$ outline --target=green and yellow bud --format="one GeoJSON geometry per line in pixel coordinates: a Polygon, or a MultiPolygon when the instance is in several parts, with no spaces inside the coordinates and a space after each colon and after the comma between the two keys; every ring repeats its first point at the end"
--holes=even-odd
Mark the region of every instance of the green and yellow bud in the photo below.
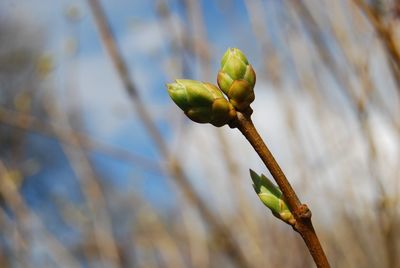
{"type": "Polygon", "coordinates": [[[190,119],[198,123],[210,123],[218,127],[222,126],[230,122],[234,118],[236,117],[236,112],[232,104],[227,101],[220,90],[213,84],[192,80],[178,79],[173,83],[167,84],[168,92],[173,101],[179,106],[190,119]]]}
{"type": "Polygon", "coordinates": [[[230,101],[237,110],[242,111],[246,110],[253,101],[255,97],[253,89],[256,81],[256,75],[254,69],[249,63],[243,52],[236,48],[229,48],[222,57],[221,64],[221,68],[218,74],[217,81],[220,88],[228,97],[230,101]]]}
{"type": "Polygon", "coordinates": [[[266,206],[270,209],[274,216],[291,225],[293,225],[295,221],[293,214],[290,211],[285,201],[279,188],[272,183],[269,179],[262,174],[260,176],[250,169],[250,173],[253,183],[253,187],[262,202],[266,206]]]}

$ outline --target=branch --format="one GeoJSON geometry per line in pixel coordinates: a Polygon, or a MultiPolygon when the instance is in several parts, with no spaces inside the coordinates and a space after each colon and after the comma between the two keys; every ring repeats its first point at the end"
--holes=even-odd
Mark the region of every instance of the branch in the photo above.
{"type": "MultiPolygon", "coordinates": [[[[108,144],[94,138],[84,133],[69,129],[69,131],[73,133],[75,137],[79,142],[80,146],[86,150],[111,157],[114,159],[131,162],[142,168],[156,173],[161,175],[162,171],[160,165],[151,160],[139,155],[133,153],[125,149],[108,144]]],[[[25,131],[29,131],[43,135],[69,145],[74,145],[74,141],[67,136],[59,137],[54,130],[54,126],[63,129],[64,132],[67,131],[64,127],[54,123],[53,122],[47,123],[32,115],[21,113],[2,107],[0,107],[0,123],[9,126],[21,129],[25,131]]]]}
{"type": "Polygon", "coordinates": [[[54,132],[60,140],[67,140],[71,142],[71,146],[62,142],[62,148],[74,172],[77,177],[88,208],[91,229],[90,232],[93,236],[101,262],[106,263],[111,267],[121,267],[121,257],[118,250],[117,243],[114,237],[111,218],[108,211],[105,197],[103,192],[103,188],[100,182],[93,166],[87,154],[81,145],[70,124],[68,116],[64,111],[59,110],[53,97],[52,92],[47,92],[48,98],[45,103],[44,107],[49,117],[55,122],[59,122],[61,125],[53,125],[54,132]]]}
{"type": "MultiPolygon", "coordinates": [[[[0,194],[3,198],[9,210],[13,215],[17,224],[16,228],[20,230],[16,239],[23,239],[22,244],[21,257],[24,257],[18,261],[29,266],[33,265],[32,260],[29,259],[30,254],[26,254],[26,250],[33,246],[32,243],[33,236],[41,235],[42,242],[52,254],[55,261],[68,267],[80,267],[78,260],[74,258],[66,248],[51,234],[47,231],[41,219],[34,214],[29,208],[21,195],[12,182],[9,171],[1,159],[0,160],[0,194]]],[[[5,233],[6,237],[12,235],[5,233]]]]}
{"type": "Polygon", "coordinates": [[[270,172],[281,190],[290,209],[296,221],[292,226],[302,237],[308,248],[317,266],[317,267],[326,268],[330,267],[326,256],[320,243],[311,221],[311,212],[307,206],[307,205],[301,203],[297,195],[293,189],[279,165],[266,145],[258,133],[251,119],[251,108],[245,113],[237,112],[237,119],[229,125],[232,127],[236,127],[247,139],[258,154],[270,172]]]}
{"type": "Polygon", "coordinates": [[[384,46],[386,53],[390,56],[389,61],[393,75],[394,76],[398,91],[400,92],[400,52],[397,46],[396,47],[396,42],[393,35],[391,31],[382,21],[380,16],[366,3],[362,0],[353,0],[354,4],[362,11],[374,29],[382,42],[384,46]]]}

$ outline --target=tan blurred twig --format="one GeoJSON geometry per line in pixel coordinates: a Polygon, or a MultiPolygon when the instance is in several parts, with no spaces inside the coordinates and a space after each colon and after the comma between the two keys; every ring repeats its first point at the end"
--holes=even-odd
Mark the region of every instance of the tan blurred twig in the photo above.
{"type": "MultiPolygon", "coordinates": [[[[262,239],[259,221],[254,217],[255,213],[253,208],[246,197],[245,193],[242,189],[239,165],[231,152],[231,147],[225,134],[221,129],[213,129],[216,134],[222,153],[223,161],[226,165],[227,178],[230,182],[236,200],[239,207],[239,210],[234,219],[230,218],[225,220],[225,224],[235,221],[237,223],[231,226],[232,231],[240,233],[242,237],[248,236],[248,242],[246,246],[248,260],[253,264],[262,265],[263,261],[262,250],[260,246],[262,239]]],[[[201,72],[200,77],[205,80],[211,79],[211,52],[210,45],[207,39],[207,34],[200,5],[196,1],[188,0],[184,0],[184,10],[187,18],[189,18],[189,23],[188,27],[193,28],[192,32],[188,32],[186,28],[183,28],[184,33],[183,35],[192,40],[185,46],[179,42],[181,38],[175,28],[170,21],[173,16],[169,7],[166,1],[159,1],[156,12],[160,15],[160,19],[167,20],[160,23],[166,33],[167,42],[171,49],[175,54],[179,53],[178,49],[188,49],[191,51],[197,51],[194,55],[198,57],[201,72]]],[[[172,77],[182,77],[183,71],[177,73],[172,77]]],[[[186,145],[181,142],[177,149],[178,151],[186,145]]],[[[192,67],[185,65],[184,69],[190,72],[192,67]]],[[[190,238],[199,237],[192,234],[188,234],[190,238]]],[[[193,256],[198,256],[193,250],[191,250],[193,256]]],[[[204,166],[204,170],[210,170],[210,169],[204,166]]],[[[200,257],[205,254],[199,254],[200,257]]]]}
{"type": "MultiPolygon", "coordinates": [[[[344,59],[350,68],[359,79],[361,84],[360,94],[356,94],[356,89],[349,83],[347,75],[340,75],[346,78],[345,82],[347,85],[345,89],[357,116],[361,129],[361,134],[364,138],[365,143],[368,149],[368,165],[369,172],[375,183],[379,195],[383,200],[387,200],[387,194],[383,184],[378,173],[378,159],[377,152],[378,148],[374,141],[373,128],[369,121],[369,112],[367,108],[372,94],[375,90],[367,65],[368,60],[365,56],[361,59],[355,58],[348,48],[350,44],[348,39],[339,28],[338,24],[339,22],[332,19],[333,38],[336,40],[343,55],[344,59]]],[[[394,244],[391,235],[394,229],[391,223],[394,219],[395,213],[385,211],[387,207],[383,206],[378,208],[379,213],[378,220],[382,227],[384,240],[388,257],[389,266],[393,268],[394,262],[394,244]]],[[[303,10],[307,8],[301,4],[297,3],[304,14],[308,14],[303,10]]],[[[318,29],[316,22],[306,18],[312,25],[318,29]]],[[[397,131],[396,121],[391,118],[397,131]]],[[[356,235],[358,235],[355,229],[351,231],[356,235]]],[[[319,41],[317,46],[321,46],[319,41]]],[[[335,18],[337,21],[341,18],[335,18]]],[[[324,51],[321,47],[320,51],[324,51]]],[[[332,57],[330,62],[333,62],[332,57]]],[[[379,199],[378,203],[382,202],[379,199]]]]}
{"type": "Polygon", "coordinates": [[[71,144],[61,144],[64,152],[68,159],[76,175],[81,186],[90,215],[90,221],[92,229],[93,238],[97,247],[99,257],[103,264],[106,264],[112,267],[119,267],[121,262],[118,249],[114,239],[111,218],[108,214],[106,202],[102,190],[102,188],[88,157],[81,144],[79,139],[75,134],[69,122],[67,114],[59,110],[51,93],[47,92],[47,99],[44,105],[50,119],[61,125],[53,125],[54,132],[60,140],[68,140],[71,144]]]}
{"type": "Polygon", "coordinates": [[[118,49],[111,30],[103,10],[100,4],[97,0],[88,0],[92,12],[104,45],[124,85],[125,89],[131,98],[138,116],[141,120],[151,138],[156,145],[161,155],[166,159],[170,159],[170,163],[167,168],[186,198],[198,209],[201,216],[208,224],[211,228],[214,235],[220,236],[219,244],[239,266],[244,267],[249,266],[243,254],[229,229],[222,225],[206,205],[193,188],[180,163],[176,159],[172,159],[167,146],[160,132],[157,128],[152,119],[149,112],[140,97],[139,93],[130,77],[127,66],[118,49]]]}
{"type": "MultiPolygon", "coordinates": [[[[111,157],[111,158],[130,162],[152,172],[159,174],[161,173],[161,166],[152,160],[143,157],[135,154],[125,149],[108,144],[89,136],[89,135],[74,130],[70,130],[79,141],[80,145],[86,150],[105,155],[111,157]]],[[[40,119],[32,115],[24,113],[20,113],[0,106],[0,123],[6,125],[22,129],[26,131],[30,131],[55,139],[63,139],[59,141],[70,145],[74,145],[74,141],[68,136],[58,137],[54,130],[54,126],[56,125],[61,128],[64,128],[58,123],[53,122],[47,123],[40,119]]]]}
{"type": "MultiPolygon", "coordinates": [[[[162,220],[156,212],[152,209],[150,205],[143,203],[138,213],[138,217],[137,230],[135,235],[135,239],[146,240],[156,248],[159,250],[163,264],[162,267],[171,268],[185,267],[184,259],[182,253],[179,248],[177,239],[171,234],[162,220]]],[[[138,200],[133,201],[137,204],[141,201],[138,200]]]]}
{"type": "Polygon", "coordinates": [[[190,41],[191,50],[195,52],[195,56],[196,55],[200,61],[201,65],[200,71],[201,71],[200,77],[203,79],[210,80],[212,73],[210,66],[211,58],[211,53],[207,39],[207,35],[206,30],[204,26],[203,16],[201,10],[201,5],[200,1],[192,0],[184,0],[182,2],[189,21],[189,25],[191,26],[191,31],[184,34],[184,36],[189,36],[191,43],[190,41]]]}
{"type": "Polygon", "coordinates": [[[400,52],[397,46],[393,35],[390,29],[386,26],[377,12],[372,8],[363,0],[353,0],[353,1],[365,15],[375,30],[378,36],[382,42],[387,53],[389,57],[389,63],[391,67],[396,83],[398,92],[400,92],[400,52]]]}
{"type": "MultiPolygon", "coordinates": [[[[387,97],[377,90],[370,71],[369,62],[370,58],[365,56],[372,53],[371,49],[366,49],[362,52],[354,53],[354,50],[350,49],[352,44],[352,37],[354,40],[355,35],[349,36],[343,28],[348,26],[339,26],[345,22],[346,18],[344,15],[339,18],[337,14],[332,16],[331,22],[332,26],[331,26],[333,34],[332,36],[337,42],[341,51],[342,51],[344,58],[353,71],[354,75],[358,77],[361,84],[361,95],[359,96],[355,93],[356,89],[352,87],[349,87],[349,95],[353,100],[356,110],[364,109],[368,102],[372,102],[376,96],[376,101],[384,111],[385,109],[388,117],[392,123],[393,128],[400,134],[400,123],[398,118],[389,111],[385,104],[385,98],[387,97]]],[[[364,31],[359,27],[365,27],[365,24],[360,25],[356,23],[357,27],[352,30],[358,33],[364,31]]],[[[355,15],[359,15],[358,12],[352,9],[352,12],[355,12],[355,15]]]]}
{"type": "MultiPolygon", "coordinates": [[[[69,267],[80,267],[80,266],[76,259],[67,251],[62,244],[57,241],[54,237],[46,232],[45,228],[39,218],[37,217],[29,210],[12,179],[10,176],[10,172],[5,166],[2,160],[0,160],[0,193],[16,218],[16,222],[20,227],[20,234],[24,240],[28,242],[32,240],[34,235],[38,235],[36,228],[34,228],[35,224],[40,226],[41,232],[44,238],[44,244],[48,246],[49,252],[53,254],[55,258],[59,263],[69,267]]],[[[30,250],[30,245],[25,245],[25,249],[30,250]]],[[[25,261],[31,264],[30,260],[26,259],[25,261]]],[[[26,257],[30,254],[28,254],[23,257],[26,257]]]]}
{"type": "MultiPolygon", "coordinates": [[[[265,76],[276,86],[282,81],[281,67],[281,61],[279,57],[278,52],[274,47],[273,43],[268,35],[269,34],[269,30],[265,22],[266,16],[263,5],[265,1],[255,0],[244,0],[244,4],[245,4],[254,35],[262,50],[263,62],[265,70],[265,76]]],[[[268,4],[274,4],[272,1],[268,4]]],[[[277,87],[273,88],[278,89],[277,87]]]]}
{"type": "MultiPolygon", "coordinates": [[[[253,236],[249,239],[246,250],[249,252],[247,255],[253,264],[257,266],[262,265],[263,261],[263,257],[262,250],[259,245],[262,240],[261,230],[257,220],[254,216],[255,214],[253,209],[241,188],[240,183],[242,179],[240,176],[240,170],[238,161],[233,156],[232,149],[224,132],[220,128],[214,129],[218,143],[221,147],[222,155],[226,168],[227,176],[232,186],[233,196],[235,196],[239,207],[239,212],[236,219],[237,223],[234,227],[236,231],[241,233],[243,237],[247,236],[253,236]]],[[[197,55],[198,55],[202,72],[200,76],[202,80],[207,81],[211,79],[216,79],[212,75],[211,55],[212,55],[210,44],[207,37],[207,32],[204,21],[204,15],[199,1],[195,0],[184,0],[186,16],[189,20],[189,25],[194,30],[186,34],[192,38],[193,51],[198,51],[197,55]],[[198,40],[202,41],[200,46],[198,40]],[[199,53],[201,50],[204,53],[199,53]]]]}
{"type": "Polygon", "coordinates": [[[4,209],[0,209],[0,229],[4,233],[6,233],[9,240],[10,241],[9,246],[2,246],[1,252],[0,263],[0,267],[11,267],[11,263],[15,263],[19,262],[21,266],[27,266],[26,261],[27,254],[24,254],[23,249],[24,251],[25,242],[21,235],[20,231],[18,229],[18,224],[15,224],[4,209]]]}
{"type": "Polygon", "coordinates": [[[189,247],[189,254],[194,268],[198,268],[209,267],[211,262],[210,255],[207,240],[206,231],[203,224],[193,217],[193,214],[189,208],[185,204],[181,204],[181,214],[183,227],[186,231],[187,242],[189,247]]]}
{"type": "Polygon", "coordinates": [[[321,35],[322,31],[319,25],[311,13],[309,9],[302,0],[290,0],[289,2],[294,8],[301,18],[301,20],[304,25],[309,33],[318,54],[323,63],[329,68],[333,77],[339,86],[343,93],[343,94],[352,105],[353,110],[355,110],[355,105],[351,96],[349,95],[351,91],[349,90],[350,84],[349,78],[344,69],[336,63],[335,59],[329,49],[325,44],[325,41],[321,35]]]}

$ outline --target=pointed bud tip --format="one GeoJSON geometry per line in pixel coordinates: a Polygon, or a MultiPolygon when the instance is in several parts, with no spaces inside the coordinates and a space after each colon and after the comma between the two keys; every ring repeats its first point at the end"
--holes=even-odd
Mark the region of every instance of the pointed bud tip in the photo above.
{"type": "Polygon", "coordinates": [[[230,55],[238,57],[247,64],[248,64],[248,62],[247,58],[243,52],[244,51],[242,51],[238,48],[228,48],[224,54],[223,59],[226,56],[230,55]]]}
{"type": "Polygon", "coordinates": [[[173,81],[175,82],[167,83],[165,84],[167,88],[168,91],[173,91],[178,89],[181,88],[178,82],[177,82],[178,80],[173,81]]]}
{"type": "Polygon", "coordinates": [[[254,178],[258,178],[258,175],[254,170],[250,169],[249,170],[252,180],[254,178]]]}
{"type": "Polygon", "coordinates": [[[172,82],[171,83],[167,83],[164,85],[168,88],[166,89],[170,89],[170,88],[174,86],[172,85],[176,83],[172,82]]]}
{"type": "Polygon", "coordinates": [[[259,175],[254,171],[251,169],[249,169],[251,178],[253,182],[253,187],[256,193],[258,194],[260,193],[261,185],[261,179],[259,175]]]}
{"type": "Polygon", "coordinates": [[[251,169],[249,169],[250,175],[253,181],[253,187],[258,196],[263,204],[270,209],[273,215],[279,219],[289,224],[293,225],[295,220],[286,203],[282,197],[281,198],[282,194],[279,188],[272,183],[264,174],[259,175],[251,169]]]}

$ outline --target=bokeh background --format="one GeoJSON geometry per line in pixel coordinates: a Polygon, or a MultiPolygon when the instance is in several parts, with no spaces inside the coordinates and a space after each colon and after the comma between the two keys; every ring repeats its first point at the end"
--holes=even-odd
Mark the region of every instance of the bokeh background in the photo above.
{"type": "Polygon", "coordinates": [[[168,97],[165,85],[177,77],[215,82],[221,56],[228,47],[237,47],[244,51],[257,72],[256,97],[253,117],[255,124],[302,200],[312,209],[314,225],[333,267],[400,267],[400,141],[400,3],[396,0],[216,0],[89,1],[67,0],[1,0],[0,9],[0,267],[313,267],[313,263],[301,238],[287,225],[276,219],[259,201],[252,188],[248,169],[271,176],[240,132],[227,126],[220,128],[190,122],[168,97]]]}

